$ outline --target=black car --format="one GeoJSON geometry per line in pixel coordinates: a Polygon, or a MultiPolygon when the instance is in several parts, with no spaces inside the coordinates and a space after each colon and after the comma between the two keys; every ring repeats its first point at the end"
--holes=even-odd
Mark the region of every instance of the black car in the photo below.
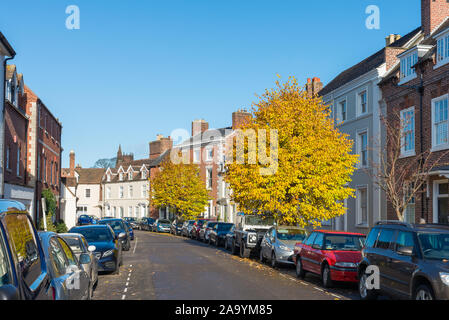
{"type": "Polygon", "coordinates": [[[121,240],[126,236],[123,232],[117,236],[109,225],[91,225],[87,226],[72,227],[68,233],[75,233],[82,234],[88,243],[89,246],[92,245],[96,247],[94,253],[98,261],[98,271],[112,272],[115,274],[119,274],[119,268],[123,261],[121,240]]]}
{"type": "Polygon", "coordinates": [[[360,297],[365,300],[374,298],[381,293],[397,298],[414,299],[418,300],[449,299],[449,226],[436,224],[412,224],[396,221],[380,221],[371,230],[366,239],[365,246],[362,251],[362,259],[358,266],[359,286],[360,297]],[[378,269],[378,280],[379,287],[374,287],[376,274],[378,269]]]}
{"type": "Polygon", "coordinates": [[[125,221],[123,219],[117,218],[113,218],[115,219],[103,219],[98,222],[99,225],[108,225],[112,228],[117,238],[120,234],[121,233],[125,233],[125,237],[122,237],[121,241],[122,245],[122,249],[125,251],[129,251],[131,246],[131,241],[129,232],[129,228],[126,225],[125,221]]]}
{"type": "Polygon", "coordinates": [[[50,280],[43,249],[31,218],[27,212],[25,207],[21,202],[6,200],[0,200],[0,300],[49,300],[54,299],[50,285],[50,280]]]}
{"type": "Polygon", "coordinates": [[[231,231],[234,226],[234,223],[219,222],[214,225],[210,231],[208,237],[209,241],[208,239],[209,244],[214,244],[218,248],[221,244],[225,246],[226,236],[230,231],[231,231]]]}
{"type": "Polygon", "coordinates": [[[234,231],[235,229],[235,225],[233,225],[231,229],[227,232],[224,238],[224,246],[225,250],[232,250],[233,244],[235,239],[235,235],[234,231]]]}
{"type": "Polygon", "coordinates": [[[184,221],[175,219],[177,220],[175,220],[173,221],[170,226],[170,233],[174,235],[181,235],[182,227],[184,223],[184,221]]]}
{"type": "Polygon", "coordinates": [[[139,222],[139,229],[142,230],[151,231],[154,223],[155,221],[155,219],[147,217],[143,217],[139,222]]]}
{"type": "Polygon", "coordinates": [[[138,220],[134,217],[124,217],[123,219],[130,224],[130,225],[133,229],[137,229],[138,227],[138,220]]]}

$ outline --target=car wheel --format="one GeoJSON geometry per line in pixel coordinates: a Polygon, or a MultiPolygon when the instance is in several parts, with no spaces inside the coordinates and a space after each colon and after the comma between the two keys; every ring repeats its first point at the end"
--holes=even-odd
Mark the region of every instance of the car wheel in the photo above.
{"type": "Polygon", "coordinates": [[[322,272],[322,281],[323,285],[325,288],[329,288],[332,287],[333,284],[332,283],[330,269],[328,265],[327,264],[323,267],[322,272]]]}
{"type": "Polygon", "coordinates": [[[217,247],[218,249],[219,245],[219,240],[217,237],[215,240],[215,247],[217,247]]]}
{"type": "Polygon", "coordinates": [[[242,242],[241,241],[240,248],[240,257],[243,258],[249,258],[250,254],[250,250],[246,248],[244,243],[242,242]]]}
{"type": "Polygon", "coordinates": [[[366,285],[367,281],[367,275],[364,271],[359,280],[358,289],[359,287],[359,293],[361,300],[372,300],[376,299],[377,295],[375,291],[373,290],[368,289],[366,285]]]}
{"type": "Polygon", "coordinates": [[[414,299],[415,300],[434,300],[434,297],[432,289],[427,285],[425,284],[421,284],[423,285],[419,285],[415,292],[414,299]]]}
{"type": "Polygon", "coordinates": [[[114,275],[119,275],[120,269],[120,264],[119,261],[116,265],[116,267],[114,271],[111,273],[114,275]]]}
{"type": "Polygon", "coordinates": [[[276,268],[278,265],[276,258],[276,255],[274,251],[273,250],[271,257],[271,266],[272,268],[276,268]]]}
{"type": "Polygon", "coordinates": [[[236,255],[237,253],[237,249],[235,244],[235,240],[233,240],[231,248],[231,251],[232,255],[236,255]]]}
{"type": "Polygon", "coordinates": [[[259,260],[261,263],[265,263],[265,257],[264,257],[262,248],[261,247],[259,256],[259,260]]]}
{"type": "Polygon", "coordinates": [[[296,274],[297,278],[299,278],[303,279],[305,276],[305,270],[303,268],[301,258],[298,256],[296,259],[296,274]]]}
{"type": "Polygon", "coordinates": [[[228,250],[228,246],[227,239],[225,239],[224,245],[224,249],[227,250],[228,250]]]}

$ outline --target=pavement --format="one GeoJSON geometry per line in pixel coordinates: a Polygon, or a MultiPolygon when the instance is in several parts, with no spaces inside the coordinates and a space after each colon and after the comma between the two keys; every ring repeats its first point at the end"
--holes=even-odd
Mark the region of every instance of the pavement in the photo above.
{"type": "Polygon", "coordinates": [[[118,275],[106,274],[100,274],[98,283],[93,296],[93,300],[259,300],[345,300],[358,299],[357,286],[353,284],[337,284],[335,288],[325,289],[321,286],[319,277],[308,273],[304,280],[296,279],[294,266],[284,266],[274,269],[254,259],[242,259],[238,256],[234,256],[222,248],[216,248],[195,240],[167,234],[160,234],[144,231],[135,231],[135,237],[130,250],[124,253],[123,264],[118,275]]]}

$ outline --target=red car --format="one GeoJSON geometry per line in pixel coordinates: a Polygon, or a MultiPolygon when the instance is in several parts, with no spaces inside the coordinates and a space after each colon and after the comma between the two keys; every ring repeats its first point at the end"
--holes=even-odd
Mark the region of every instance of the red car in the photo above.
{"type": "Polygon", "coordinates": [[[306,272],[314,273],[321,276],[324,287],[331,287],[334,281],[358,282],[357,275],[357,267],[362,258],[361,254],[361,250],[364,244],[365,238],[365,234],[320,230],[312,232],[302,243],[296,243],[293,258],[296,268],[296,273],[299,278],[303,278],[306,272]]]}
{"type": "Polygon", "coordinates": [[[190,232],[190,238],[200,240],[199,233],[202,227],[205,222],[213,220],[214,219],[209,219],[201,218],[196,220],[190,232]]]}

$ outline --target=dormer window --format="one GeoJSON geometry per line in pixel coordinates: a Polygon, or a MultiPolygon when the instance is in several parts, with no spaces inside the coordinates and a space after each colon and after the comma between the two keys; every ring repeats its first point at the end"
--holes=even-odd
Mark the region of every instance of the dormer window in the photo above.
{"type": "Polygon", "coordinates": [[[107,182],[110,182],[111,180],[111,175],[109,174],[107,174],[107,182]]]}
{"type": "Polygon", "coordinates": [[[416,73],[414,68],[413,67],[416,63],[418,60],[418,55],[417,51],[401,58],[400,61],[400,74],[401,82],[405,82],[413,79],[416,77],[416,73]]]}
{"type": "Polygon", "coordinates": [[[437,43],[436,58],[436,63],[435,68],[437,68],[445,64],[449,63],[449,29],[442,33],[438,34],[433,38],[435,38],[437,43]]]}
{"type": "Polygon", "coordinates": [[[132,180],[133,178],[133,173],[131,170],[128,174],[128,180],[132,180]]]}
{"type": "Polygon", "coordinates": [[[119,175],[119,181],[123,181],[123,172],[120,172],[119,175]]]}
{"type": "Polygon", "coordinates": [[[143,179],[147,179],[147,174],[146,170],[143,170],[141,174],[141,178],[143,179]]]}

